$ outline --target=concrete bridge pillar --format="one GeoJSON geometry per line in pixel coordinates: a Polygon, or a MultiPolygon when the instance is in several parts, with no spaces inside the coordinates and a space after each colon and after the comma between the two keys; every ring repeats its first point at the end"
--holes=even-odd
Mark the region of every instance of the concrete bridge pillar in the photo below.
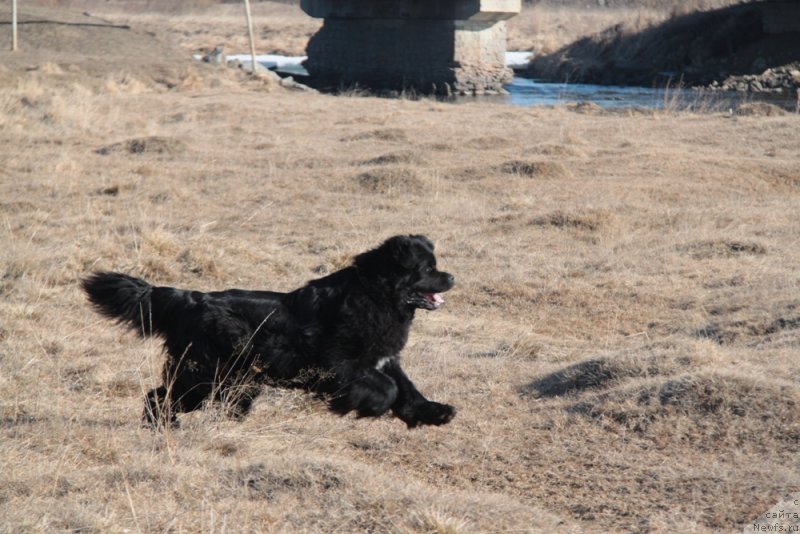
{"type": "Polygon", "coordinates": [[[309,40],[305,67],[318,84],[350,87],[354,85],[380,90],[397,90],[412,89],[421,93],[452,94],[489,94],[503,91],[503,85],[511,81],[512,73],[505,65],[506,37],[506,20],[520,12],[521,0],[301,0],[301,7],[310,16],[324,19],[323,28],[309,40]]]}

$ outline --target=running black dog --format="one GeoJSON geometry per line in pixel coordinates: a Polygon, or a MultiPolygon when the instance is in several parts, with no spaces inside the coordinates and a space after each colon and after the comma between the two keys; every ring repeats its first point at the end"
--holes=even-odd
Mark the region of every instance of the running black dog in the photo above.
{"type": "Polygon", "coordinates": [[[343,415],[354,410],[360,417],[378,417],[390,410],[410,427],[447,424],[456,413],[452,406],[427,400],[415,387],[400,366],[399,353],[405,344],[416,309],[435,310],[443,304],[441,293],[453,288],[454,276],[437,270],[433,244],[424,236],[394,236],[375,249],[356,256],[352,265],[288,293],[234,289],[208,293],[153,286],[142,280],[119,273],[97,272],[82,281],[83,288],[99,313],[125,324],[144,336],[162,336],[167,354],[162,385],[146,395],[144,420],[153,427],[177,423],[176,414],[198,409],[206,399],[224,401],[233,416],[245,416],[263,384],[304,388],[327,396],[331,410],[343,415]]]}

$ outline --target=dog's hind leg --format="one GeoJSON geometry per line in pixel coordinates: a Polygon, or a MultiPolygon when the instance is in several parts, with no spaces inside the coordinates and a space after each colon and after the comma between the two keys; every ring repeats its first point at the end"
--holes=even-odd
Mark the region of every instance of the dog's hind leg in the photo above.
{"type": "Polygon", "coordinates": [[[247,416],[251,409],[254,399],[261,393],[261,387],[257,385],[247,384],[223,389],[218,395],[218,399],[224,407],[228,416],[236,420],[240,420],[247,416]]]}
{"type": "Polygon", "coordinates": [[[172,404],[169,393],[166,387],[162,385],[149,391],[146,395],[143,416],[143,424],[153,429],[160,429],[166,426],[177,426],[177,420],[174,407],[172,404]]]}
{"type": "Polygon", "coordinates": [[[150,391],[146,396],[143,417],[145,425],[155,429],[161,429],[168,425],[172,427],[178,427],[177,413],[191,412],[201,407],[204,400],[209,397],[213,386],[209,383],[185,384],[177,380],[167,386],[162,385],[150,391]]]}

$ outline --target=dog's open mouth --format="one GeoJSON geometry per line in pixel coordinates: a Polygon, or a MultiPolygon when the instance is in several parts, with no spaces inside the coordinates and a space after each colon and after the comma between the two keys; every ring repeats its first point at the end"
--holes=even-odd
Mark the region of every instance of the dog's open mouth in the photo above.
{"type": "Polygon", "coordinates": [[[444,298],[438,293],[428,293],[422,292],[414,295],[414,302],[418,307],[429,310],[435,310],[441,307],[445,302],[444,298]]]}

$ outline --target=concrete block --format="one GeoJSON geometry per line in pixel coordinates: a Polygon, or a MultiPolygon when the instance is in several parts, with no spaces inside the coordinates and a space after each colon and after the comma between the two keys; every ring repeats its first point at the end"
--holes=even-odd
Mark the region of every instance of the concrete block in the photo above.
{"type": "Polygon", "coordinates": [[[519,13],[521,6],[521,0],[434,0],[422,1],[350,0],[301,0],[301,9],[312,17],[327,19],[423,19],[446,20],[502,20],[510,18],[519,13]]]}
{"type": "Polygon", "coordinates": [[[425,2],[411,0],[395,2],[376,0],[302,0],[301,6],[308,14],[326,19],[321,29],[308,43],[305,67],[318,84],[349,86],[355,85],[382,90],[401,90],[412,89],[418,92],[447,94],[458,93],[477,94],[499,92],[512,79],[512,71],[505,66],[506,34],[505,20],[520,11],[520,0],[432,0],[425,2]]]}

